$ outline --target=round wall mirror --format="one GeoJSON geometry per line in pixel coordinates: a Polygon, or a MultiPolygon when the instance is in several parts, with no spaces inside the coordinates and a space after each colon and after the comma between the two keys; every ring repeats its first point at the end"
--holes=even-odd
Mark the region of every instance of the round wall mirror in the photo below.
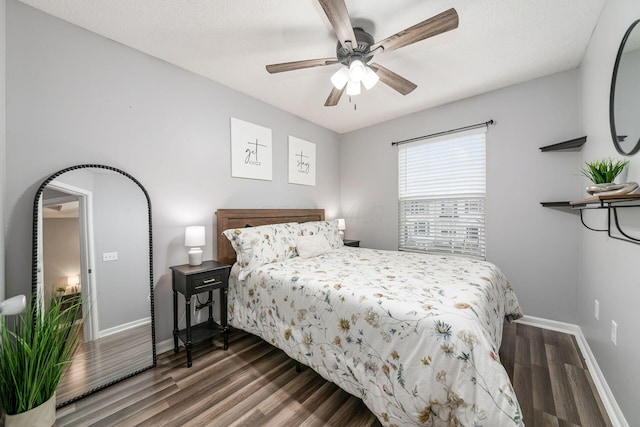
{"type": "Polygon", "coordinates": [[[79,337],[71,362],[65,369],[56,392],[57,406],[61,407],[131,376],[156,366],[152,260],[151,206],[148,194],[140,182],[126,172],[110,166],[88,164],[69,167],[53,174],[42,183],[35,195],[33,217],[32,295],[37,301],[39,310],[47,310],[52,297],[81,299],[82,317],[74,321],[79,329],[79,337]]]}
{"type": "Polygon", "coordinates": [[[637,152],[640,148],[640,120],[638,116],[640,112],[640,25],[637,19],[629,28],[623,38],[619,49],[614,67],[610,95],[610,125],[614,146],[620,154],[629,156],[637,152]]]}

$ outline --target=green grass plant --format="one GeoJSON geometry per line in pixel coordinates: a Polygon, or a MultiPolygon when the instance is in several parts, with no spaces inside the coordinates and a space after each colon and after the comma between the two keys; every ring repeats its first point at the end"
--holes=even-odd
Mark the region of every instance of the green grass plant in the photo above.
{"type": "Polygon", "coordinates": [[[79,329],[74,323],[81,309],[80,296],[74,296],[63,301],[60,297],[54,297],[47,311],[37,312],[37,305],[30,303],[24,313],[11,318],[14,322],[10,322],[0,315],[0,406],[6,414],[12,415],[30,410],[49,400],[55,392],[65,368],[69,363],[77,341],[79,329]]]}
{"type": "Polygon", "coordinates": [[[595,184],[612,183],[616,177],[620,174],[629,162],[628,160],[614,160],[610,158],[589,162],[585,162],[585,167],[580,170],[581,174],[588,178],[595,184]]]}

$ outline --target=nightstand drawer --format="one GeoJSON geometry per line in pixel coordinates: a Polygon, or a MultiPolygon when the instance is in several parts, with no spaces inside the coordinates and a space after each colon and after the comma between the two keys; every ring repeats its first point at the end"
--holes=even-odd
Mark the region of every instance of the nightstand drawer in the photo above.
{"type": "Polygon", "coordinates": [[[226,272],[219,272],[214,274],[210,273],[204,273],[192,276],[188,282],[187,288],[188,286],[187,292],[192,294],[205,292],[209,290],[219,288],[225,281],[226,277],[226,272]]]}
{"type": "Polygon", "coordinates": [[[171,267],[173,278],[173,290],[183,294],[187,299],[193,295],[217,289],[226,288],[231,267],[214,261],[206,261],[200,266],[191,266],[187,265],[171,267]]]}

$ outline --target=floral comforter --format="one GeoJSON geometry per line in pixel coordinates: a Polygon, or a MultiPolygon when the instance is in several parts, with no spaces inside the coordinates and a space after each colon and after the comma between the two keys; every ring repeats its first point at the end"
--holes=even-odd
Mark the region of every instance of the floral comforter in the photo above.
{"type": "Polygon", "coordinates": [[[491,263],[463,258],[344,247],[325,255],[308,259],[297,257],[257,268],[243,281],[232,280],[229,289],[229,320],[231,325],[262,337],[348,392],[361,398],[384,426],[522,426],[522,414],[509,378],[498,358],[504,318],[517,318],[522,315],[516,296],[501,271],[491,263]]]}

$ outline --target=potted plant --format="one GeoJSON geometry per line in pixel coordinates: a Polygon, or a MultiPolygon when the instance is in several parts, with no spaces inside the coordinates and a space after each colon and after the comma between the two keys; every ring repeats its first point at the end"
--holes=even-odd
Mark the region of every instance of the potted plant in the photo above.
{"type": "Polygon", "coordinates": [[[17,316],[10,326],[4,317],[0,317],[0,407],[5,415],[5,427],[16,426],[52,426],[56,416],[55,392],[63,372],[70,360],[75,347],[80,327],[74,327],[74,321],[80,310],[80,296],[75,299],[67,299],[64,304],[60,297],[54,297],[47,311],[38,311],[36,303],[29,304],[25,312],[17,316]]]}
{"type": "Polygon", "coordinates": [[[628,160],[615,160],[608,158],[589,162],[585,162],[585,166],[580,170],[581,174],[591,180],[593,184],[585,189],[590,194],[617,191],[624,189],[629,185],[625,183],[616,184],[612,181],[622,172],[629,162],[628,160]]]}
{"type": "Polygon", "coordinates": [[[602,184],[613,183],[614,179],[622,172],[629,162],[628,160],[614,160],[610,158],[589,162],[585,162],[586,167],[581,168],[581,173],[595,184],[602,184]]]}

